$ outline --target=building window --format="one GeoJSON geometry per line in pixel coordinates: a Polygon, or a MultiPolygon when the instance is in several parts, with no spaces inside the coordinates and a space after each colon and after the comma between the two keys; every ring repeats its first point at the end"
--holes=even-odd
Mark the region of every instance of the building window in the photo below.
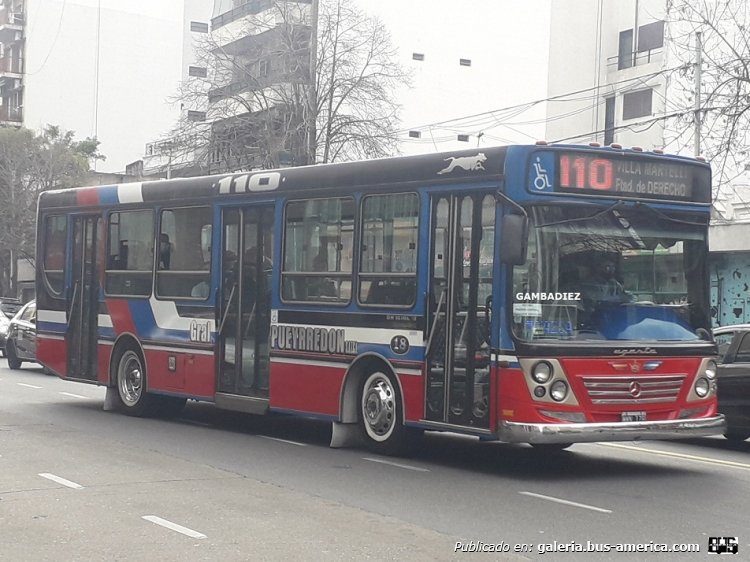
{"type": "Polygon", "coordinates": [[[652,88],[640,91],[623,94],[623,118],[624,120],[647,116],[652,114],[652,88]]]}
{"type": "Polygon", "coordinates": [[[664,33],[664,21],[657,21],[652,23],[639,27],[637,46],[637,50],[639,53],[657,49],[663,47],[664,33]]]}
{"type": "Polygon", "coordinates": [[[208,23],[203,22],[191,21],[190,24],[190,31],[198,33],[208,33],[209,30],[208,23]]]}
{"type": "Polygon", "coordinates": [[[418,53],[414,52],[412,56],[413,60],[420,61],[424,61],[425,56],[424,55],[423,53],[418,53]]]}
{"type": "Polygon", "coordinates": [[[463,66],[471,66],[471,59],[467,59],[461,58],[460,61],[460,65],[463,66]]]}
{"type": "Polygon", "coordinates": [[[619,37],[618,62],[618,70],[629,68],[633,66],[633,28],[620,32],[619,37]]]}
{"type": "Polygon", "coordinates": [[[408,134],[409,137],[412,138],[421,138],[421,132],[419,131],[414,130],[410,130],[408,134]]]}
{"type": "Polygon", "coordinates": [[[187,118],[189,121],[198,122],[206,120],[206,112],[201,111],[189,110],[187,113],[187,118]]]}
{"type": "Polygon", "coordinates": [[[469,135],[465,134],[458,134],[457,136],[457,140],[460,142],[468,142],[469,140],[469,135]]]}
{"type": "Polygon", "coordinates": [[[615,124],[615,96],[606,98],[605,103],[605,112],[604,135],[604,145],[607,146],[614,142],[615,124]]]}
{"type": "Polygon", "coordinates": [[[207,69],[203,67],[189,66],[189,76],[205,78],[207,75],[207,69]]]}
{"type": "Polygon", "coordinates": [[[364,305],[387,306],[412,306],[416,299],[416,282],[418,239],[419,199],[416,193],[393,194],[365,197],[362,207],[362,233],[360,255],[360,278],[359,301],[364,305]]]}

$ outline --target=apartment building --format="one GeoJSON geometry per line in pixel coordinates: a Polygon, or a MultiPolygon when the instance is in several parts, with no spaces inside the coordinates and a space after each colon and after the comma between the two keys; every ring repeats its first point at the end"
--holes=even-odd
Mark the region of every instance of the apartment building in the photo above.
{"type": "Polygon", "coordinates": [[[192,44],[188,22],[195,20],[208,24],[213,0],[131,0],[127,2],[116,0],[0,0],[0,126],[22,126],[38,131],[50,123],[75,132],[76,138],[97,137],[101,142],[100,151],[107,159],[96,164],[99,171],[122,172],[129,163],[141,158],[145,144],[169,129],[180,114],[179,105],[171,104],[170,99],[181,79],[192,44]]]}

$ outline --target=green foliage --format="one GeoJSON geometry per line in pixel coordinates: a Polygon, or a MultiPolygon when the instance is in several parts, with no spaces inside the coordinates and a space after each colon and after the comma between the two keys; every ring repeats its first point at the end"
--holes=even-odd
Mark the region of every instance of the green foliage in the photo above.
{"type": "Polygon", "coordinates": [[[33,263],[35,234],[36,202],[40,193],[45,190],[65,188],[85,184],[91,161],[104,158],[98,151],[99,142],[95,139],[87,138],[81,141],[75,141],[73,131],[62,132],[59,127],[49,125],[39,135],[27,129],[0,128],[0,199],[3,203],[0,207],[0,295],[15,292],[15,268],[11,268],[11,262],[15,259],[26,259],[33,263]]]}

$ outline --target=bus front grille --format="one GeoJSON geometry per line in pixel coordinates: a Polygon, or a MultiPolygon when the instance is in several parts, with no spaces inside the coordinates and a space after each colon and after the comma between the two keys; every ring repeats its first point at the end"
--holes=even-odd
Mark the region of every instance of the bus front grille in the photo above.
{"type": "Polygon", "coordinates": [[[665,403],[676,401],[686,375],[682,374],[675,375],[643,376],[585,376],[581,378],[592,404],[603,405],[665,403]]]}

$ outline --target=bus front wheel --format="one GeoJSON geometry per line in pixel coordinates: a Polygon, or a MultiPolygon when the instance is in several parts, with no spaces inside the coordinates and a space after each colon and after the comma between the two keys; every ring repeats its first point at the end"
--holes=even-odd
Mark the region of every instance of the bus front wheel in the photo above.
{"type": "Polygon", "coordinates": [[[360,405],[360,421],[362,432],[367,444],[368,448],[375,452],[386,455],[396,455],[404,453],[407,445],[407,428],[404,427],[401,400],[397,387],[392,378],[383,372],[377,371],[368,375],[362,385],[360,405]]]}
{"type": "Polygon", "coordinates": [[[120,404],[120,410],[127,415],[138,416],[148,415],[152,412],[156,397],[147,393],[147,377],[143,361],[138,353],[132,349],[126,349],[121,355],[117,364],[116,382],[117,392],[120,404]]]}

